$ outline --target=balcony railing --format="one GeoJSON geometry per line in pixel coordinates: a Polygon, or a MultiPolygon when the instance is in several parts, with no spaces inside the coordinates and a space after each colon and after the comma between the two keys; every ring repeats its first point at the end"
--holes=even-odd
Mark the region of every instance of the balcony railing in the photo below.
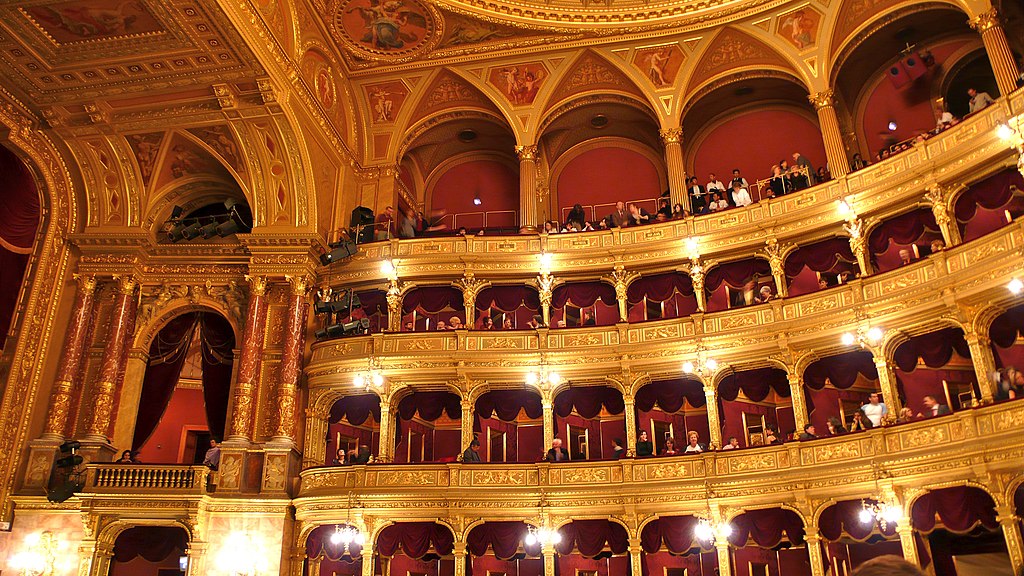
{"type": "Polygon", "coordinates": [[[89,464],[87,468],[86,492],[172,492],[176,494],[188,493],[201,494],[205,493],[209,469],[204,466],[190,466],[170,464],[165,465],[149,464],[89,464]]]}

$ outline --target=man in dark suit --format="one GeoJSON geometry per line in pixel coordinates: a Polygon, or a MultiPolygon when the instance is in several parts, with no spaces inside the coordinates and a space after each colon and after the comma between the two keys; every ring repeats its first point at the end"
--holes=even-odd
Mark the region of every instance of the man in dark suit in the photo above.
{"type": "Polygon", "coordinates": [[[811,440],[819,438],[817,437],[815,428],[813,424],[808,423],[804,427],[804,432],[801,433],[798,438],[801,441],[811,440]]]}
{"type": "Polygon", "coordinates": [[[630,216],[628,211],[627,211],[623,202],[620,201],[616,203],[616,210],[608,217],[611,227],[615,227],[622,228],[630,225],[630,216]]]}
{"type": "Polygon", "coordinates": [[[480,463],[482,460],[477,450],[479,449],[480,443],[478,439],[474,438],[463,454],[462,463],[480,463]]]}
{"type": "Polygon", "coordinates": [[[561,462],[570,460],[570,456],[567,450],[562,447],[562,440],[556,437],[552,442],[552,446],[548,451],[544,461],[551,462],[561,462]]]}
{"type": "Polygon", "coordinates": [[[687,189],[687,193],[690,196],[691,210],[693,214],[706,214],[708,207],[705,188],[698,184],[697,177],[691,177],[687,189]]]}
{"type": "Polygon", "coordinates": [[[919,412],[918,417],[932,417],[942,415],[950,414],[951,412],[948,406],[939,403],[934,396],[928,395],[923,398],[923,402],[926,408],[923,414],[919,412]]]}

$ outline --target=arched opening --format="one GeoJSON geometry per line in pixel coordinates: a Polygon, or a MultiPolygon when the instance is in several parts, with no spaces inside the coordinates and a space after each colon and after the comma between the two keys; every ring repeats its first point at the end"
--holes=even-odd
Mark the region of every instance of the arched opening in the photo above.
{"type": "Polygon", "coordinates": [[[461,434],[461,398],[452,392],[434,391],[432,392],[414,392],[403,398],[398,405],[397,415],[395,463],[442,462],[454,462],[460,452],[461,434]]]}
{"type": "Polygon", "coordinates": [[[402,298],[402,332],[423,331],[433,331],[439,329],[447,329],[452,317],[457,317],[463,325],[465,321],[465,311],[462,291],[450,286],[425,286],[412,289],[402,298]]]}
{"type": "MultiPolygon", "coordinates": [[[[652,381],[638,389],[635,395],[635,403],[638,437],[643,433],[647,433],[648,441],[652,443],[653,454],[660,455],[665,454],[667,440],[671,437],[675,453],[685,453],[689,432],[696,432],[702,451],[707,449],[710,433],[707,415],[706,398],[702,383],[696,380],[684,378],[673,379],[652,381]]],[[[638,447],[637,457],[648,456],[652,454],[642,454],[638,447]]]]}
{"type": "Polygon", "coordinates": [[[791,510],[779,508],[748,510],[731,520],[732,532],[728,538],[733,566],[749,566],[754,573],[771,574],[784,574],[788,576],[808,576],[812,574],[803,523],[799,516],[791,510]]]}
{"type": "Polygon", "coordinates": [[[1009,574],[1013,572],[1001,527],[998,521],[994,502],[989,494],[978,488],[967,485],[931,490],[916,500],[912,506],[911,519],[921,567],[930,568],[938,576],[956,576],[958,572],[957,565],[970,565],[984,567],[988,573],[1004,573],[1009,574]]]}
{"type": "Polygon", "coordinates": [[[995,400],[1004,400],[1024,398],[1024,338],[1024,304],[1011,308],[997,317],[989,328],[989,335],[991,339],[996,365],[999,370],[999,381],[995,400]]]}
{"type": "Polygon", "coordinates": [[[822,437],[830,435],[829,428],[830,423],[837,433],[854,432],[873,428],[876,424],[871,418],[881,418],[882,414],[866,414],[872,410],[861,411],[866,404],[871,403],[872,395],[877,395],[878,402],[883,404],[887,401],[881,394],[879,377],[872,354],[862,349],[822,358],[810,364],[805,370],[803,376],[805,397],[808,411],[808,422],[815,426],[815,434],[822,437]]]}
{"type": "MultiPolygon", "coordinates": [[[[792,169],[794,164],[793,154],[798,151],[810,164],[814,172],[827,164],[823,140],[816,114],[809,101],[807,88],[790,76],[776,73],[772,77],[760,78],[737,77],[703,94],[689,106],[681,123],[686,136],[685,159],[688,174],[698,180],[687,184],[693,213],[702,213],[701,205],[710,211],[713,188],[724,189],[724,193],[718,195],[732,207],[736,206],[732,183],[735,178],[746,188],[753,203],[769,197],[774,166],[786,163],[782,170],[792,169]],[[693,184],[698,184],[700,197],[694,196],[693,184]]],[[[781,194],[816,183],[813,177],[794,184],[794,179],[782,187],[781,194]]]]}
{"type": "Polygon", "coordinates": [[[11,327],[40,219],[40,200],[35,182],[27,166],[7,148],[0,146],[0,175],[5,184],[2,195],[4,201],[0,203],[0,350],[4,349],[8,332],[11,327]]]}
{"type": "MultiPolygon", "coordinates": [[[[232,376],[235,336],[231,326],[225,318],[211,311],[199,311],[176,316],[158,332],[151,343],[137,411],[131,449],[138,452],[138,460],[144,462],[195,464],[204,462],[213,443],[223,439],[232,376]]],[[[219,452],[211,464],[215,467],[219,461],[219,452]]]]}
{"type": "Polygon", "coordinates": [[[325,465],[362,464],[367,463],[371,455],[379,453],[379,433],[381,416],[380,399],[376,394],[359,394],[340,398],[334,403],[329,414],[329,422],[325,465]]]}
{"type": "Polygon", "coordinates": [[[617,389],[606,386],[581,386],[564,389],[554,398],[554,415],[555,437],[563,439],[564,447],[572,460],[590,460],[611,459],[615,457],[614,442],[625,437],[624,403],[622,393],[617,389]]]}
{"type": "Polygon", "coordinates": [[[524,521],[487,521],[472,528],[467,536],[467,548],[469,567],[467,574],[500,574],[524,576],[540,576],[544,573],[540,542],[530,546],[525,544],[530,528],[524,521]]]}
{"type": "Polygon", "coordinates": [[[517,390],[492,390],[481,395],[475,403],[474,420],[474,432],[480,444],[477,452],[482,462],[538,462],[543,456],[543,413],[540,394],[533,390],[521,389],[517,390]]]}
{"type": "Polygon", "coordinates": [[[908,407],[915,416],[930,417],[945,414],[970,407],[979,396],[977,392],[977,381],[968,345],[960,328],[951,327],[913,337],[899,346],[893,354],[893,361],[896,367],[896,377],[902,394],[905,398],[904,406],[908,407]]]}
{"type": "Polygon", "coordinates": [[[729,262],[718,265],[707,271],[704,287],[707,295],[707,313],[763,303],[778,296],[769,262],[761,258],[751,258],[745,260],[729,262]]]}
{"type": "Polygon", "coordinates": [[[864,562],[880,555],[889,555],[902,556],[902,547],[896,532],[897,524],[893,522],[881,522],[872,517],[866,522],[860,518],[865,503],[873,506],[876,500],[848,500],[836,502],[821,512],[817,525],[824,540],[826,557],[831,574],[848,574],[864,562]]]}
{"type": "Polygon", "coordinates": [[[556,556],[556,574],[578,574],[588,572],[610,576],[626,576],[630,570],[630,560],[628,552],[628,534],[623,526],[609,520],[574,520],[558,529],[562,539],[555,544],[556,556]]]}
{"type": "Polygon", "coordinates": [[[718,569],[717,555],[709,542],[702,542],[697,539],[695,530],[700,520],[693,516],[662,516],[646,524],[641,531],[640,537],[642,550],[641,560],[645,574],[683,574],[697,576],[709,576],[715,574],[718,569]]]}
{"type": "Polygon", "coordinates": [[[455,569],[453,555],[454,535],[446,526],[432,522],[399,522],[386,527],[379,533],[374,547],[375,559],[383,576],[406,576],[410,574],[418,574],[426,576],[453,576],[455,569]]]}
{"type": "Polygon", "coordinates": [[[972,185],[961,193],[954,202],[954,212],[961,236],[965,242],[978,238],[1005,226],[1024,213],[1024,177],[1015,168],[1008,168],[972,185]]]}
{"type": "Polygon", "coordinates": [[[660,144],[657,121],[650,110],[631,101],[594,101],[579,105],[567,104],[545,127],[540,138],[540,145],[550,168],[550,218],[560,227],[568,225],[570,211],[578,204],[583,210],[585,220],[595,229],[654,221],[660,196],[667,195],[667,176],[660,144]],[[632,203],[650,218],[642,222],[610,221],[617,202],[632,203]]]}
{"type": "Polygon", "coordinates": [[[858,265],[847,238],[837,237],[799,247],[787,256],[784,266],[789,296],[796,296],[815,292],[845,283],[855,278],[859,271],[858,265]]]}
{"type": "Polygon", "coordinates": [[[698,307],[690,275],[677,272],[666,273],[644,276],[632,282],[629,286],[627,292],[628,322],[636,322],[689,316],[697,311],[698,307]]]}
{"type": "Polygon", "coordinates": [[[184,575],[187,562],[185,554],[189,536],[183,528],[174,526],[135,526],[122,531],[115,539],[110,567],[109,576],[159,576],[184,575]]]}
{"type": "Polygon", "coordinates": [[[311,576],[362,576],[362,544],[357,541],[343,542],[339,535],[342,525],[332,525],[319,525],[308,536],[306,542],[306,552],[304,560],[303,574],[311,576]]]}
{"type": "Polygon", "coordinates": [[[531,286],[513,285],[489,286],[479,292],[475,301],[476,319],[475,328],[480,329],[490,325],[495,329],[527,329],[533,320],[538,324],[542,323],[541,306],[537,289],[531,286]]]}
{"type": "Polygon", "coordinates": [[[589,282],[571,282],[557,286],[552,294],[551,313],[551,325],[556,328],[564,328],[612,325],[619,321],[619,313],[614,287],[604,282],[591,281],[589,282]]]}
{"type": "Polygon", "coordinates": [[[919,208],[918,209],[887,219],[871,230],[868,239],[868,247],[874,268],[877,273],[886,272],[909,264],[933,252],[933,241],[943,242],[943,237],[930,208],[919,208]]]}
{"type": "Polygon", "coordinates": [[[769,367],[735,372],[726,376],[718,386],[718,394],[723,431],[723,445],[729,445],[732,438],[737,438],[740,447],[767,445],[766,437],[769,429],[775,432],[776,438],[791,437],[796,430],[788,376],[785,370],[769,367]]]}

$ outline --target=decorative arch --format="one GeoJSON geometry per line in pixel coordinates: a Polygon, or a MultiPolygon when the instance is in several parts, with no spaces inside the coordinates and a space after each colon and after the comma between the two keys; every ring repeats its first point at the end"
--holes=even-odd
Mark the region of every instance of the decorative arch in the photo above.
{"type": "Polygon", "coordinates": [[[103,527],[96,536],[97,542],[101,542],[112,546],[119,535],[130,528],[145,527],[172,527],[182,529],[186,534],[188,543],[197,538],[192,523],[189,519],[163,519],[141,518],[134,519],[130,518],[118,518],[103,527]]]}
{"type": "MultiPolygon", "coordinates": [[[[650,100],[649,96],[620,68],[592,50],[584,50],[567,66],[558,83],[548,94],[545,104],[541,108],[541,118],[547,117],[549,112],[566,103],[591,94],[616,95],[632,98],[645,104],[657,120],[657,103],[650,100]]],[[[542,134],[544,129],[540,127],[537,133],[542,134]]],[[[546,124],[543,119],[540,126],[546,124]]]]}
{"type": "MultiPolygon", "coordinates": [[[[557,157],[551,167],[549,185],[552,205],[553,210],[558,210],[561,204],[559,193],[559,182],[563,171],[573,160],[588,152],[604,148],[612,148],[631,151],[647,159],[653,167],[658,177],[659,190],[668,189],[668,180],[667,167],[663,156],[643,143],[623,137],[622,136],[601,136],[589,139],[574,145],[557,157]]],[[[561,222],[561,213],[557,219],[561,222]]]]}
{"type": "Polygon", "coordinates": [[[536,133],[541,137],[550,125],[561,116],[566,113],[589,104],[606,103],[621,104],[640,111],[648,115],[657,126],[658,120],[655,110],[646,100],[638,98],[630,94],[618,93],[610,94],[587,94],[565,101],[557,106],[548,109],[538,122],[536,133]]]}
{"type": "Polygon", "coordinates": [[[408,122],[408,126],[414,126],[429,118],[454,109],[462,111],[477,110],[503,119],[507,126],[514,132],[512,121],[494,100],[455,70],[445,67],[436,71],[414,105],[410,107],[411,112],[408,122]]]}
{"type": "Polygon", "coordinates": [[[711,385],[717,390],[720,384],[728,377],[734,373],[764,368],[769,368],[778,369],[788,373],[790,368],[782,361],[771,357],[760,360],[754,360],[735,365],[731,364],[725,369],[721,368],[715,372],[711,380],[711,385]]]}
{"type": "Polygon", "coordinates": [[[225,318],[231,326],[236,342],[241,342],[244,328],[240,323],[241,319],[236,317],[219,302],[207,296],[201,296],[196,299],[182,297],[169,301],[163,309],[159,310],[143,324],[137,327],[130,348],[147,348],[158,333],[168,322],[181,315],[193,312],[212,312],[225,318]]]}
{"type": "Polygon", "coordinates": [[[726,26],[720,30],[706,45],[693,68],[684,93],[694,94],[702,87],[718,78],[740,71],[749,70],[771,70],[788,73],[798,78],[803,85],[808,86],[809,82],[799,71],[798,65],[764,41],[732,26],[726,26]]]}
{"type": "Polygon", "coordinates": [[[686,114],[696,103],[709,94],[727,85],[745,81],[768,78],[788,81],[808,91],[807,83],[791,70],[765,68],[761,69],[729,72],[718,75],[704,83],[697,90],[685,92],[689,96],[682,102],[680,108],[681,112],[680,123],[685,118],[686,114]]]}

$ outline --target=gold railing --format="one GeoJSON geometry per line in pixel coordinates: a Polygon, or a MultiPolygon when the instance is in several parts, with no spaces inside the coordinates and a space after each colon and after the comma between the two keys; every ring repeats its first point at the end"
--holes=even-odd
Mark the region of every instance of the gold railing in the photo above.
{"type": "Polygon", "coordinates": [[[202,466],[135,464],[89,464],[87,468],[87,479],[84,492],[157,491],[170,491],[176,493],[193,493],[200,494],[205,492],[209,468],[202,466]]]}

